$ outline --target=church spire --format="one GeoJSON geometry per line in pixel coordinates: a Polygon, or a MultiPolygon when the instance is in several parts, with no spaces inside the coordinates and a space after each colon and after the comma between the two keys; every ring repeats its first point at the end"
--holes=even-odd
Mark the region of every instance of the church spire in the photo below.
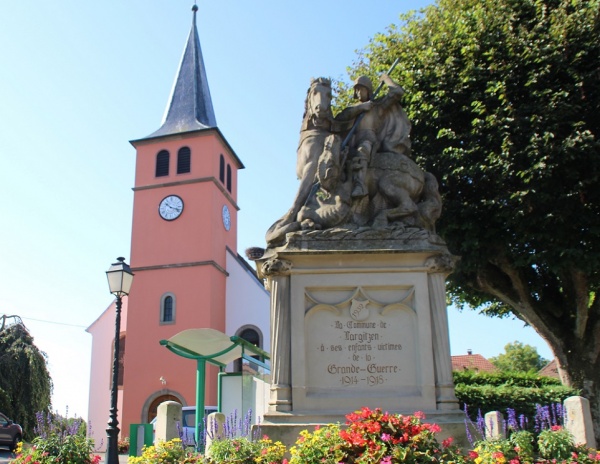
{"type": "Polygon", "coordinates": [[[211,128],[217,126],[201,50],[196,24],[196,13],[198,8],[195,3],[192,8],[193,14],[192,25],[169,101],[168,101],[162,125],[158,130],[145,138],[151,138],[211,128]]]}

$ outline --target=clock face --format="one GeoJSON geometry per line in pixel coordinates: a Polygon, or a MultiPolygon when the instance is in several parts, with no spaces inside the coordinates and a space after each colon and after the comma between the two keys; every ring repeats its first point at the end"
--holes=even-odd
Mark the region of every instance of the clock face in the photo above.
{"type": "Polygon", "coordinates": [[[224,205],[222,209],[222,216],[223,224],[226,230],[229,231],[231,226],[231,218],[229,210],[227,206],[228,205],[224,205]]]}
{"type": "Polygon", "coordinates": [[[175,195],[169,195],[162,200],[159,205],[159,214],[164,220],[171,221],[177,219],[181,215],[184,206],[183,201],[179,196],[175,195]]]}

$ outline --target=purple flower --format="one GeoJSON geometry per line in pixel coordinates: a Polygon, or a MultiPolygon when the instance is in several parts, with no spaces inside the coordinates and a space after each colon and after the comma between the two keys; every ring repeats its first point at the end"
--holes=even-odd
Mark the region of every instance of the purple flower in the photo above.
{"type": "Polygon", "coordinates": [[[509,428],[516,431],[519,430],[519,425],[517,421],[516,414],[515,410],[512,408],[507,408],[507,415],[508,417],[507,422],[508,428],[509,428]]]}

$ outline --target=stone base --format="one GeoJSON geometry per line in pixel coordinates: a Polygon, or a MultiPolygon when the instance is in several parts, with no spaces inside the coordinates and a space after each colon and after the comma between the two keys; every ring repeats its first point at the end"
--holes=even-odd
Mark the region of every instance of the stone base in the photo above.
{"type": "MultiPolygon", "coordinates": [[[[266,413],[263,422],[259,427],[261,436],[266,435],[273,441],[281,441],[288,449],[296,443],[301,431],[306,430],[313,431],[316,426],[323,426],[336,423],[345,424],[345,416],[322,414],[306,414],[266,413]]],[[[434,423],[440,426],[441,430],[436,436],[439,442],[449,437],[453,437],[455,444],[466,450],[471,447],[467,439],[464,411],[429,412],[425,412],[426,418],[423,422],[434,423]]]]}

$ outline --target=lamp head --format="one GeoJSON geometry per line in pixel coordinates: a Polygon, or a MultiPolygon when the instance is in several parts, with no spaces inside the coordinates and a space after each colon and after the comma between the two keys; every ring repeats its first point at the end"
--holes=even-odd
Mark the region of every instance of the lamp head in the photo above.
{"type": "Polygon", "coordinates": [[[129,294],[133,279],[134,274],[132,272],[128,264],[126,264],[123,257],[118,257],[116,263],[113,263],[107,272],[106,272],[108,280],[110,293],[118,297],[124,296],[129,294]]]}

